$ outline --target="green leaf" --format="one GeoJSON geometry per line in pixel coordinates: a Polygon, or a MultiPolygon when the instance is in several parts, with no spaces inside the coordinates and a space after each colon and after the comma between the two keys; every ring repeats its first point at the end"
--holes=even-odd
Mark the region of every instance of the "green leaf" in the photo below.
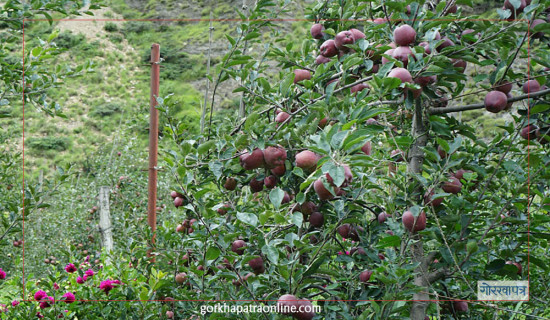
{"type": "Polygon", "coordinates": [[[261,34],[258,32],[251,32],[247,34],[244,38],[245,42],[247,40],[250,40],[260,36],[261,34]]]}
{"type": "Polygon", "coordinates": [[[261,250],[264,255],[275,265],[278,265],[279,259],[279,252],[274,246],[268,245],[264,245],[261,250]]]}
{"type": "Polygon", "coordinates": [[[244,125],[245,130],[250,130],[250,128],[257,124],[258,123],[256,123],[259,118],[260,117],[258,112],[253,112],[252,114],[248,115],[244,125]]]}
{"type": "Polygon", "coordinates": [[[546,111],[550,109],[550,105],[548,104],[537,104],[529,109],[530,114],[532,115],[537,113],[541,113],[546,111]]]}
{"type": "Polygon", "coordinates": [[[216,178],[217,179],[219,179],[220,178],[222,174],[223,164],[219,161],[216,160],[209,163],[209,167],[211,171],[212,171],[216,178]]]}
{"type": "Polygon", "coordinates": [[[322,255],[316,259],[306,270],[303,274],[302,276],[305,277],[315,273],[319,268],[326,260],[327,259],[326,255],[322,255]]]}
{"type": "Polygon", "coordinates": [[[226,33],[225,35],[228,40],[231,44],[233,46],[235,45],[236,41],[230,36],[226,33]]]}
{"type": "Polygon", "coordinates": [[[256,215],[252,213],[248,213],[238,212],[237,215],[237,219],[242,222],[244,223],[252,226],[255,227],[258,225],[258,219],[256,215]]]}
{"type": "Polygon", "coordinates": [[[209,247],[206,253],[206,260],[213,260],[217,259],[220,255],[221,252],[220,251],[216,246],[213,246],[209,247]]]}
{"type": "Polygon", "coordinates": [[[214,140],[210,140],[200,145],[197,150],[199,154],[199,155],[203,155],[208,152],[213,148],[215,147],[215,142],[214,140]]]}
{"type": "Polygon", "coordinates": [[[282,202],[284,195],[284,191],[278,187],[270,191],[269,196],[269,198],[271,202],[277,210],[279,208],[282,202]]]}
{"type": "Polygon", "coordinates": [[[329,170],[329,174],[332,179],[333,179],[333,183],[338,187],[340,187],[344,181],[345,179],[345,172],[344,167],[340,166],[332,166],[329,170]]]}
{"type": "Polygon", "coordinates": [[[396,247],[400,246],[401,240],[402,239],[398,236],[395,235],[386,237],[380,239],[377,246],[380,248],[392,247],[396,247]]]}
{"type": "Polygon", "coordinates": [[[291,217],[291,219],[292,223],[299,227],[302,225],[303,221],[303,214],[299,212],[294,212],[291,217]]]}
{"type": "Polygon", "coordinates": [[[293,84],[295,75],[293,74],[295,73],[288,73],[281,82],[280,87],[280,91],[282,95],[286,96],[288,93],[291,85],[293,84]]]}
{"type": "Polygon", "coordinates": [[[346,131],[342,131],[338,132],[332,136],[331,140],[331,144],[334,149],[341,149],[343,142],[346,138],[348,136],[349,132],[347,129],[346,131]]]}

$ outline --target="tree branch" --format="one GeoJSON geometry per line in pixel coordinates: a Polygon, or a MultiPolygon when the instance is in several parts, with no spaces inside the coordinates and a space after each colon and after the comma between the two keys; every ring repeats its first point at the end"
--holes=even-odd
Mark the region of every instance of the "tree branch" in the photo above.
{"type": "MultiPolygon", "coordinates": [[[[459,106],[454,106],[443,108],[428,108],[428,115],[434,115],[450,113],[464,111],[469,110],[482,109],[485,107],[484,103],[478,103],[476,104],[465,105],[459,106]]],[[[534,98],[546,95],[550,93],[550,88],[536,92],[518,96],[508,99],[508,102],[515,102],[527,99],[528,98],[534,98]]]]}

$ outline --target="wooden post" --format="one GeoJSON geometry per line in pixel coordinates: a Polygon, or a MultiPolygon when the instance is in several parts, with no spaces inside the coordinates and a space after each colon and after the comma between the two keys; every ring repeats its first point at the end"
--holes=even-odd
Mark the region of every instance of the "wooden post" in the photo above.
{"type": "MultiPolygon", "coordinates": [[[[113,249],[112,227],[110,215],[109,198],[109,187],[105,186],[101,186],[99,194],[99,230],[101,235],[102,247],[106,248],[107,252],[111,252],[113,249]]],[[[107,257],[107,261],[109,260],[107,257]]]]}
{"type": "Polygon", "coordinates": [[[204,135],[205,121],[208,101],[208,97],[210,86],[210,81],[208,77],[210,75],[211,55],[211,51],[213,32],[214,28],[213,27],[213,21],[212,12],[210,12],[210,16],[209,39],[209,43],[207,59],[206,85],[204,100],[204,103],[202,107],[200,124],[201,130],[201,135],[204,135]]]}
{"type": "Polygon", "coordinates": [[[151,48],[151,81],[150,104],[150,117],[149,140],[149,170],[148,193],[148,223],[152,232],[152,237],[151,242],[154,246],[155,241],[156,221],[157,180],[158,141],[158,133],[159,129],[157,103],[158,105],[157,98],[159,94],[160,57],[160,44],[153,44],[151,48]]]}

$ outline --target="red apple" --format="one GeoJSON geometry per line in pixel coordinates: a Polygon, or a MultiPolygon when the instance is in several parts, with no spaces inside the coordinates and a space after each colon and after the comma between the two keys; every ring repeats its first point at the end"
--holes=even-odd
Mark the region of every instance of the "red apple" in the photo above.
{"type": "MultiPolygon", "coordinates": [[[[393,57],[393,53],[395,49],[389,49],[384,52],[385,55],[393,57]]],[[[381,61],[382,65],[383,65],[389,62],[390,60],[388,59],[384,56],[382,56],[381,61]]]]}
{"type": "Polygon", "coordinates": [[[526,2],[525,0],[521,0],[519,8],[516,9],[512,3],[508,0],[505,0],[504,5],[505,8],[512,11],[514,14],[514,12],[518,13],[522,13],[524,9],[526,6],[526,2]]]}
{"type": "Polygon", "coordinates": [[[460,301],[457,300],[453,301],[453,306],[455,311],[458,312],[467,312],[468,310],[468,303],[465,301],[460,301]]]}
{"type": "Polygon", "coordinates": [[[387,219],[387,218],[391,216],[392,215],[390,215],[385,212],[381,212],[378,216],[377,219],[380,224],[383,224],[387,219]]]}
{"type": "Polygon", "coordinates": [[[428,55],[432,53],[431,49],[428,42],[423,42],[419,43],[420,44],[418,45],[423,47],[425,52],[424,51],[424,55],[428,55]]]}
{"type": "MultiPolygon", "coordinates": [[[[325,187],[321,179],[319,179],[314,182],[314,189],[318,196],[320,200],[329,200],[334,198],[334,195],[327,189],[325,187]]],[[[336,194],[339,190],[339,188],[335,187],[334,188],[334,194],[336,194]]]]}
{"type": "Polygon", "coordinates": [[[371,88],[370,87],[368,84],[364,83],[360,83],[350,88],[350,91],[353,95],[354,93],[356,94],[361,91],[365,89],[371,88]]]}
{"type": "Polygon", "coordinates": [[[322,39],[325,34],[324,33],[324,27],[322,24],[318,23],[317,23],[313,25],[312,26],[310,30],[311,36],[315,39],[322,39]]]}
{"type": "Polygon", "coordinates": [[[284,175],[286,171],[286,168],[284,164],[280,166],[278,166],[270,170],[272,174],[279,177],[284,175]]]}
{"type": "Polygon", "coordinates": [[[351,232],[351,225],[346,223],[342,225],[337,228],[337,232],[343,237],[341,238],[348,238],[351,232]]]}
{"type": "Polygon", "coordinates": [[[540,90],[540,85],[537,80],[528,80],[523,86],[523,92],[526,93],[534,93],[540,90]]]}
{"type": "Polygon", "coordinates": [[[403,25],[401,26],[396,28],[393,33],[395,43],[400,46],[407,46],[415,42],[416,36],[416,32],[411,26],[407,25],[403,25]]]}
{"type": "Polygon", "coordinates": [[[410,55],[414,60],[414,55],[410,47],[406,46],[400,46],[393,50],[392,57],[398,60],[403,62],[403,66],[406,68],[408,64],[409,58],[410,55]]]}
{"type": "Polygon", "coordinates": [[[319,228],[322,227],[322,226],[324,222],[324,216],[319,212],[314,212],[310,215],[309,220],[310,224],[315,227],[319,228]]]}
{"type": "Polygon", "coordinates": [[[172,311],[166,311],[166,318],[168,319],[172,319],[174,316],[174,312],[172,311]]]}
{"type": "Polygon", "coordinates": [[[231,191],[235,190],[237,185],[237,181],[233,178],[227,178],[223,186],[224,186],[224,188],[230,191],[231,191]]]}
{"type": "Polygon", "coordinates": [[[263,179],[257,180],[257,176],[256,176],[252,178],[249,185],[252,192],[254,192],[254,193],[262,191],[264,186],[264,181],[263,179]]]}
{"type": "Polygon", "coordinates": [[[412,77],[408,70],[403,68],[394,68],[388,75],[388,77],[392,77],[400,79],[403,82],[401,83],[410,82],[408,83],[412,82],[412,77]]]}
{"type": "Polygon", "coordinates": [[[418,77],[414,79],[414,83],[415,83],[423,87],[424,87],[432,83],[435,83],[437,80],[437,76],[433,75],[435,76],[428,76],[418,77]]]}
{"type": "Polygon", "coordinates": [[[272,175],[271,175],[264,178],[264,184],[266,188],[271,189],[275,187],[277,183],[278,180],[276,176],[272,175]]]}
{"type": "Polygon", "coordinates": [[[176,274],[175,279],[176,283],[180,284],[180,285],[184,283],[187,279],[187,274],[183,272],[176,274]]]}
{"type": "Polygon", "coordinates": [[[500,81],[499,83],[495,84],[494,89],[495,90],[508,94],[512,89],[512,83],[511,83],[507,81],[500,81]]]}
{"type": "Polygon", "coordinates": [[[467,64],[464,60],[458,59],[451,59],[454,68],[458,68],[461,73],[464,73],[466,68],[467,64]]]}
{"type": "Polygon", "coordinates": [[[452,175],[459,180],[462,180],[464,178],[464,174],[467,173],[472,173],[472,171],[463,169],[459,169],[452,175]]]}
{"type": "Polygon", "coordinates": [[[331,39],[332,40],[327,40],[321,45],[320,49],[321,55],[328,58],[336,56],[338,53],[338,49],[336,48],[335,41],[331,39]]]}
{"type": "MultiPolygon", "coordinates": [[[[299,206],[299,210],[297,210],[301,212],[306,216],[311,214],[317,211],[318,210],[318,206],[314,203],[310,201],[306,201],[301,205],[299,206]]],[[[297,206],[298,208],[298,205],[297,206]]]]}
{"type": "Polygon", "coordinates": [[[290,116],[291,115],[286,112],[280,112],[275,118],[275,122],[276,122],[280,124],[286,121],[290,116]]]}
{"type": "Polygon", "coordinates": [[[345,51],[349,50],[350,49],[345,46],[347,45],[355,43],[355,39],[352,32],[350,31],[341,31],[335,36],[334,41],[335,45],[338,50],[345,51]]]}
{"type": "Polygon", "coordinates": [[[230,207],[231,207],[230,204],[226,203],[223,206],[217,209],[217,213],[221,215],[225,215],[230,207]]]}
{"type": "Polygon", "coordinates": [[[462,183],[456,177],[452,176],[450,176],[447,181],[442,184],[442,189],[446,192],[456,194],[460,192],[462,188],[462,183]]]}
{"type": "Polygon", "coordinates": [[[301,168],[304,169],[311,169],[315,168],[320,157],[312,151],[306,150],[302,151],[295,156],[295,162],[296,166],[301,168]]]}
{"type": "Polygon", "coordinates": [[[174,206],[177,208],[183,206],[184,201],[183,198],[179,197],[176,197],[174,200],[174,206]]]}
{"type": "Polygon", "coordinates": [[[298,320],[310,320],[314,318],[315,317],[315,313],[313,311],[313,307],[311,302],[307,299],[303,298],[304,299],[299,299],[297,302],[297,312],[293,314],[293,317],[297,319],[298,320]]]}
{"type": "Polygon", "coordinates": [[[505,109],[508,102],[508,100],[507,96],[503,92],[497,91],[490,91],[485,97],[485,98],[484,102],[486,110],[493,113],[497,113],[505,109]]]}
{"type": "Polygon", "coordinates": [[[299,69],[295,69],[294,72],[295,76],[294,81],[295,84],[301,81],[311,79],[311,72],[308,70],[299,69]]]}
{"type": "Polygon", "coordinates": [[[269,146],[263,151],[264,155],[264,159],[266,166],[266,168],[271,169],[285,164],[285,161],[287,157],[287,153],[285,149],[282,147],[277,147],[269,146]]]}
{"type": "MultiPolygon", "coordinates": [[[[532,30],[538,25],[541,24],[546,23],[546,21],[541,19],[535,19],[532,23],[530,27],[531,31],[532,30]]],[[[533,38],[541,38],[544,36],[544,32],[540,31],[541,32],[531,33],[533,38]]]]}
{"type": "Polygon", "coordinates": [[[373,272],[369,270],[365,270],[360,273],[359,278],[360,282],[365,283],[369,281],[371,276],[373,272]]]}
{"type": "Polygon", "coordinates": [[[242,167],[246,170],[251,170],[259,168],[264,166],[264,156],[262,151],[258,148],[255,148],[251,154],[247,152],[246,152],[239,157],[240,163],[242,167]]]}
{"type": "Polygon", "coordinates": [[[442,204],[443,200],[443,198],[432,199],[435,194],[435,192],[433,188],[427,191],[424,196],[424,202],[426,205],[430,205],[434,207],[440,206],[442,204]]]}
{"type": "Polygon", "coordinates": [[[355,41],[358,41],[360,39],[364,39],[366,37],[364,33],[357,29],[352,28],[352,29],[349,30],[353,35],[355,41]]]}
{"type": "Polygon", "coordinates": [[[299,299],[295,296],[290,294],[285,294],[280,297],[277,302],[277,309],[281,314],[286,315],[291,315],[291,308],[295,306],[298,300],[299,299]]]}
{"type": "Polygon", "coordinates": [[[402,218],[402,222],[406,229],[410,232],[415,232],[423,230],[426,228],[426,216],[424,211],[423,210],[415,220],[415,218],[412,212],[410,211],[405,211],[403,214],[402,218]],[[414,225],[414,230],[413,228],[414,225]],[[415,222],[416,219],[416,223],[415,222]]]}
{"type": "Polygon", "coordinates": [[[256,257],[248,262],[249,266],[253,269],[254,273],[258,275],[259,274],[263,273],[265,270],[263,259],[260,257],[256,257]]]}
{"type": "MultiPolygon", "coordinates": [[[[171,199],[175,199],[177,197],[183,197],[183,195],[175,191],[172,191],[170,195],[173,198],[171,199]]],[[[94,206],[94,207],[90,210],[94,212],[97,211],[97,207],[94,206]]]]}
{"type": "Polygon", "coordinates": [[[436,49],[439,53],[440,52],[444,49],[451,46],[454,46],[454,44],[451,40],[446,37],[445,37],[443,42],[436,47],[436,49]]]}
{"type": "Polygon", "coordinates": [[[231,250],[239,255],[243,255],[246,247],[246,242],[242,240],[236,240],[232,243],[231,248],[231,250]]]}
{"type": "Polygon", "coordinates": [[[318,55],[315,61],[315,64],[318,65],[327,63],[331,61],[331,59],[322,55],[318,55]]]}
{"type": "Polygon", "coordinates": [[[373,21],[374,24],[379,25],[386,23],[388,20],[385,18],[375,18],[373,21]]]}

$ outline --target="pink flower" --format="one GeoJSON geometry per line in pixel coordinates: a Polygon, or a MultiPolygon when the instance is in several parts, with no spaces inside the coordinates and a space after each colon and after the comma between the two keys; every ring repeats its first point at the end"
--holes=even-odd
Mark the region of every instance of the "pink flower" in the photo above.
{"type": "Polygon", "coordinates": [[[41,300],[47,296],[46,292],[42,290],[40,290],[35,293],[34,297],[36,301],[40,301],[41,300]]]}
{"type": "Polygon", "coordinates": [[[342,255],[344,253],[340,251],[339,250],[338,255],[342,255]]]}
{"type": "Polygon", "coordinates": [[[89,277],[93,277],[94,273],[95,274],[93,270],[91,269],[87,269],[89,270],[85,271],[85,275],[89,277]]]}
{"type": "Polygon", "coordinates": [[[73,293],[72,292],[68,292],[63,295],[63,298],[65,298],[65,303],[69,303],[69,304],[74,302],[75,301],[75,297],[73,293]]]}
{"type": "Polygon", "coordinates": [[[6,274],[0,267],[0,280],[2,280],[6,278],[6,274]]]}
{"type": "Polygon", "coordinates": [[[55,290],[58,290],[60,288],[58,284],[56,283],[54,283],[53,286],[55,290]]]}
{"type": "Polygon", "coordinates": [[[54,299],[55,298],[48,296],[40,302],[40,308],[43,309],[50,307],[50,305],[54,303],[54,299]]]}
{"type": "Polygon", "coordinates": [[[37,319],[38,318],[43,318],[44,316],[40,314],[42,313],[38,312],[36,314],[37,319]]]}
{"type": "Polygon", "coordinates": [[[121,285],[122,284],[120,280],[113,280],[111,281],[114,285],[115,284],[121,285]]]}
{"type": "Polygon", "coordinates": [[[12,302],[12,306],[14,307],[20,304],[20,302],[16,300],[15,300],[13,301],[12,302]]]}
{"type": "Polygon", "coordinates": [[[76,280],[76,281],[78,284],[82,284],[86,281],[80,276],[78,276],[76,280]]]}
{"type": "Polygon", "coordinates": [[[85,274],[82,278],[84,282],[88,280],[88,276],[86,275],[85,274]]]}
{"type": "Polygon", "coordinates": [[[85,262],[89,262],[90,256],[88,255],[87,257],[86,255],[85,262]]]}
{"type": "Polygon", "coordinates": [[[346,253],[345,251],[346,255],[350,255],[350,251],[346,251],[346,253]]]}
{"type": "Polygon", "coordinates": [[[66,265],[65,270],[65,271],[69,273],[73,273],[78,270],[77,269],[74,264],[70,263],[66,265]]]}
{"type": "Polygon", "coordinates": [[[113,288],[112,281],[110,280],[106,280],[101,282],[99,287],[101,291],[102,290],[105,291],[106,294],[108,294],[110,290],[114,289],[113,288]]]}

